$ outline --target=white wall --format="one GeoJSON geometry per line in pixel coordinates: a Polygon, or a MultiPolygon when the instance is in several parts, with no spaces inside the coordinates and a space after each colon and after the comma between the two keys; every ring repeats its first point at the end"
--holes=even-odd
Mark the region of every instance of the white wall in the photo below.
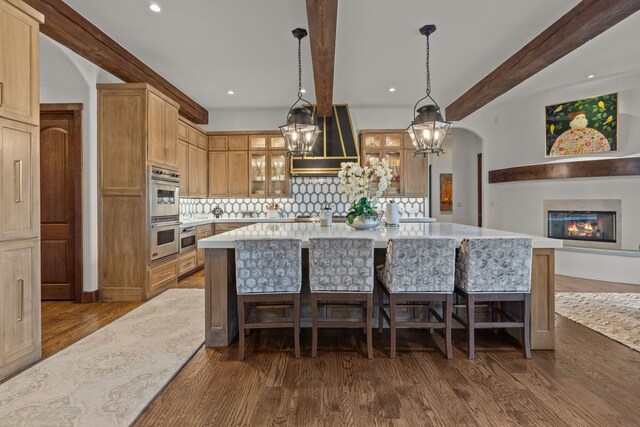
{"type": "MultiPolygon", "coordinates": [[[[487,171],[497,169],[530,164],[640,155],[640,71],[629,74],[591,80],[585,80],[553,90],[531,91],[484,108],[464,120],[459,124],[478,133],[484,141],[483,155],[485,175],[484,214],[486,227],[539,235],[543,235],[543,200],[548,199],[622,199],[622,249],[638,251],[640,244],[640,224],[637,218],[640,211],[640,177],[568,179],[494,184],[487,184],[487,171]],[[586,157],[545,159],[544,106],[576,99],[618,92],[619,111],[618,151],[596,156],[586,157]]],[[[556,273],[573,276],[629,283],[640,284],[640,257],[623,257],[612,255],[559,252],[556,273]],[[605,272],[597,275],[596,271],[605,272]]],[[[540,87],[547,87],[553,83],[539,79],[540,87]]]]}
{"type": "Polygon", "coordinates": [[[121,81],[58,43],[41,34],[40,36],[41,96],[41,103],[83,103],[82,124],[83,128],[82,140],[83,158],[83,188],[82,192],[83,218],[83,291],[91,291],[98,288],[98,250],[97,203],[98,199],[97,176],[97,83],[112,83],[121,81]]]}

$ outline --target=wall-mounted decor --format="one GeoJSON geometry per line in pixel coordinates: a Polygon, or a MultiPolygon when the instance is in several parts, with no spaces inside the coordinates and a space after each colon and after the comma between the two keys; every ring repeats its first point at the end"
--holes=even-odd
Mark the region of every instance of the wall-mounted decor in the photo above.
{"type": "Polygon", "coordinates": [[[446,173],[444,174],[440,174],[440,212],[452,212],[453,208],[452,199],[452,173],[446,173]]]}
{"type": "Polygon", "coordinates": [[[545,107],[546,129],[546,157],[558,157],[590,154],[617,151],[618,98],[617,93],[605,95],[552,105],[545,107]]]}

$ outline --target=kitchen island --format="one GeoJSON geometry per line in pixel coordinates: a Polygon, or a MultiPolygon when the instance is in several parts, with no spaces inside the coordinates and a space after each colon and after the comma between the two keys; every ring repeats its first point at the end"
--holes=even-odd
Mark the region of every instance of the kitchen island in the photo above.
{"type": "MultiPolygon", "coordinates": [[[[290,238],[302,239],[303,252],[307,251],[310,237],[338,237],[373,238],[378,258],[381,259],[388,240],[392,238],[445,237],[455,238],[458,246],[464,238],[490,237],[528,237],[533,239],[531,330],[531,339],[532,349],[553,349],[555,321],[554,307],[555,277],[554,255],[555,249],[562,247],[562,241],[554,239],[450,223],[406,223],[394,228],[380,227],[372,231],[356,231],[344,224],[339,223],[327,228],[322,228],[316,223],[258,223],[214,236],[198,241],[198,248],[205,249],[205,263],[206,345],[210,347],[228,346],[236,337],[238,329],[235,280],[235,258],[234,241],[242,239],[267,239],[290,238]]],[[[303,294],[308,288],[305,271],[307,256],[305,252],[303,256],[303,294]]]]}

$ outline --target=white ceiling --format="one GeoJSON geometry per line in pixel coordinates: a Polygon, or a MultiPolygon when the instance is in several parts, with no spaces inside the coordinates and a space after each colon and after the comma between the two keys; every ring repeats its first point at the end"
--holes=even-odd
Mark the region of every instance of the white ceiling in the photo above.
{"type": "MultiPolygon", "coordinates": [[[[431,38],[433,95],[441,106],[447,105],[579,2],[575,0],[562,1],[552,0],[521,1],[507,0],[340,0],[337,33],[334,103],[347,103],[357,106],[412,106],[424,90],[424,71],[425,40],[417,31],[424,24],[435,23],[439,29],[431,38]],[[391,85],[398,90],[394,93],[387,92],[391,85]]],[[[150,12],[147,0],[65,0],[74,8],[122,45],[207,109],[288,107],[295,98],[297,87],[296,42],[290,31],[296,27],[307,27],[305,1],[299,0],[157,0],[164,10],[159,14],[150,12]],[[236,92],[232,97],[226,94],[230,88],[236,92]]],[[[308,39],[303,42],[303,85],[307,90],[307,100],[315,101],[309,44],[308,39]]]]}

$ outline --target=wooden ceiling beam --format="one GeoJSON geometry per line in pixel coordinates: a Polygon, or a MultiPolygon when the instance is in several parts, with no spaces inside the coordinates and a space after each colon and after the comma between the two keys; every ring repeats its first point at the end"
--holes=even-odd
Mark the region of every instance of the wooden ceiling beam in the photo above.
{"type": "Polygon", "coordinates": [[[320,117],[330,117],[332,114],[335,53],[338,0],[306,0],[307,12],[315,87],[316,96],[317,112],[320,117]]]}
{"type": "Polygon", "coordinates": [[[42,33],[62,44],[101,68],[128,83],[148,83],[166,95],[180,104],[180,114],[197,124],[208,124],[208,111],[193,100],[103,32],[80,14],[61,0],[26,0],[24,1],[45,15],[45,24],[39,27],[42,33]]]}
{"type": "Polygon", "coordinates": [[[480,81],[446,108],[446,119],[452,121],[461,120],[537,73],[639,10],[640,0],[583,0],[582,1],[480,81]]]}

